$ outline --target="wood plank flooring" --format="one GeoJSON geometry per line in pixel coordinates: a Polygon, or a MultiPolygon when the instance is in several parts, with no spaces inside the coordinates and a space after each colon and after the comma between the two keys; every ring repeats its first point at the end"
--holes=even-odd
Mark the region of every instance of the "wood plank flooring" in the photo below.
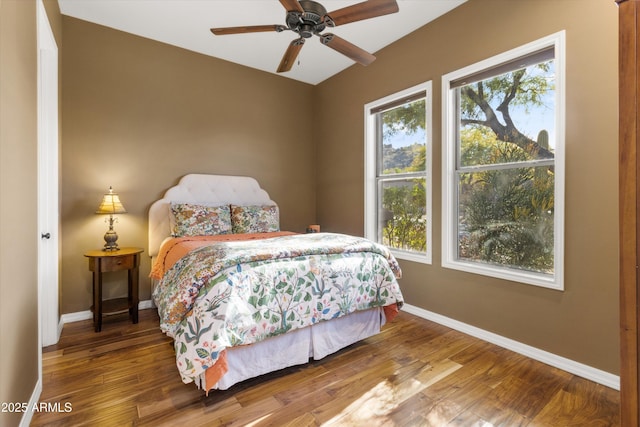
{"type": "Polygon", "coordinates": [[[34,414],[32,426],[265,426],[367,425],[378,426],[619,426],[619,392],[423,319],[403,312],[378,335],[349,347],[325,359],[246,381],[226,391],[212,391],[208,398],[192,384],[183,384],[177,372],[171,340],[160,332],[156,310],[142,310],[139,324],[133,325],[122,316],[105,318],[102,332],[94,333],[91,320],[66,324],[59,344],[43,349],[43,389],[40,401],[64,408],[66,403],[72,405],[69,412],[39,412],[34,414]]]}

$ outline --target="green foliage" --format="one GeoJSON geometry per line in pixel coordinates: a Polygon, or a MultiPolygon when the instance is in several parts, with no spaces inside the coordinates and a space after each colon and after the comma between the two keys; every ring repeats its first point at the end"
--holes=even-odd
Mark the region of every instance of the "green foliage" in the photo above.
{"type": "Polygon", "coordinates": [[[545,129],[539,132],[535,141],[519,130],[512,114],[515,106],[526,114],[544,107],[545,95],[554,90],[553,61],[548,61],[464,86],[460,90],[460,162],[462,167],[483,166],[476,171],[461,173],[459,177],[458,199],[459,203],[458,257],[462,259],[545,273],[554,272],[554,166],[527,166],[521,163],[539,159],[554,159],[554,154],[549,142],[549,134],[545,129]]]}
{"type": "MultiPolygon", "coordinates": [[[[385,182],[382,196],[383,220],[382,238],[384,244],[393,248],[412,251],[426,251],[426,183],[424,178],[418,178],[399,181],[391,181],[385,182]]],[[[382,148],[382,175],[388,175],[417,172],[424,172],[426,168],[426,142],[417,142],[411,145],[394,148],[392,144],[385,144],[382,148]]],[[[381,114],[385,131],[384,136],[390,138],[400,133],[408,135],[424,130],[426,125],[425,106],[425,100],[421,99],[392,109],[381,114]]]]}
{"type": "Polygon", "coordinates": [[[411,134],[415,133],[420,129],[426,129],[426,104],[424,99],[405,104],[385,112],[381,115],[385,128],[385,136],[390,136],[400,132],[411,134]]]}
{"type": "Polygon", "coordinates": [[[385,185],[382,200],[383,209],[387,214],[383,231],[383,243],[393,248],[416,251],[426,251],[426,183],[424,179],[412,179],[398,185],[390,184],[385,185]]]}
{"type": "Polygon", "coordinates": [[[391,144],[385,144],[383,147],[383,175],[396,173],[425,171],[426,147],[424,143],[415,143],[409,146],[393,148],[391,144]]]}
{"type": "MultiPolygon", "coordinates": [[[[543,97],[546,93],[554,88],[553,83],[545,76],[550,70],[552,61],[548,61],[536,65],[504,74],[468,85],[469,89],[480,97],[464,96],[461,100],[461,112],[465,118],[488,119],[481,103],[486,103],[491,105],[520,106],[525,107],[525,112],[530,107],[543,105],[543,97]],[[483,100],[479,104],[478,99],[483,100]]],[[[496,108],[500,112],[502,109],[496,108]]],[[[508,111],[508,107],[503,110],[508,111]]]]}
{"type": "Polygon", "coordinates": [[[514,164],[509,168],[461,174],[459,185],[460,217],[459,256],[463,259],[492,263],[539,272],[553,272],[553,247],[554,173],[552,167],[518,167],[518,162],[532,160],[532,155],[514,144],[498,140],[475,129],[465,129],[461,133],[463,151],[461,157],[474,164],[514,164]]]}
{"type": "Polygon", "coordinates": [[[537,158],[554,158],[553,152],[538,142],[522,132],[513,114],[513,107],[517,107],[527,115],[534,110],[539,111],[545,106],[545,98],[547,94],[555,89],[554,83],[553,60],[544,62],[460,87],[460,123],[463,128],[470,125],[479,125],[491,130],[499,140],[516,144],[537,158]]]}
{"type": "MultiPolygon", "coordinates": [[[[546,273],[554,271],[554,170],[552,166],[522,166],[522,162],[540,159],[553,159],[554,155],[549,143],[549,134],[546,130],[540,131],[535,141],[522,133],[512,117],[513,106],[527,113],[544,106],[545,95],[554,90],[553,61],[549,61],[460,87],[460,163],[462,167],[483,166],[479,170],[459,174],[459,257],[463,259],[546,273]],[[494,168],[486,166],[501,165],[494,168]]],[[[401,181],[388,181],[384,183],[382,198],[383,243],[394,248],[416,251],[426,251],[426,180],[409,178],[401,181]]],[[[399,106],[381,114],[385,138],[399,134],[411,134],[425,128],[425,101],[421,100],[399,106]]],[[[383,148],[383,174],[387,175],[420,171],[425,171],[426,145],[420,144],[397,148],[388,143],[383,148]]]]}

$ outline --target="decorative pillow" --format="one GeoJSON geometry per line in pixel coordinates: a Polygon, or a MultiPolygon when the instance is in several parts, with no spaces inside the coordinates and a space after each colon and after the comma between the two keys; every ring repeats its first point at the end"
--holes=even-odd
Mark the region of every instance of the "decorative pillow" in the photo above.
{"type": "Polygon", "coordinates": [[[171,214],[171,231],[173,237],[196,236],[226,234],[232,232],[230,210],[229,205],[219,206],[209,206],[186,203],[172,203],[170,208],[171,214]]]}
{"type": "Polygon", "coordinates": [[[250,233],[273,232],[280,231],[279,224],[279,211],[277,205],[263,205],[243,206],[231,205],[231,217],[233,233],[250,233]]]}

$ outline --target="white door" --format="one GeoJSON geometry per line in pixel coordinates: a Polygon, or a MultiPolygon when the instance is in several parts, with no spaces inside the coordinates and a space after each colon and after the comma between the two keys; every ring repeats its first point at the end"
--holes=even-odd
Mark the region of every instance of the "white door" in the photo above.
{"type": "Polygon", "coordinates": [[[58,287],[60,227],[59,222],[58,175],[59,148],[58,139],[58,49],[42,1],[37,1],[38,29],[38,228],[38,288],[41,346],[56,344],[59,338],[59,295],[58,287]]]}

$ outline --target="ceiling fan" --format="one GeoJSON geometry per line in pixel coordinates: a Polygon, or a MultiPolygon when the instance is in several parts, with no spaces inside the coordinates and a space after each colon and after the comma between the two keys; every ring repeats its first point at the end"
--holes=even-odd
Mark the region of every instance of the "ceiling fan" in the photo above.
{"type": "Polygon", "coordinates": [[[223,35],[273,31],[280,32],[290,30],[296,33],[300,36],[291,42],[280,62],[277,73],[286,72],[291,69],[306,39],[315,35],[320,38],[321,43],[347,56],[356,62],[366,66],[375,60],[375,56],[336,35],[329,33],[320,34],[327,28],[398,12],[399,8],[396,0],[368,0],[327,13],[326,8],[316,1],[308,0],[279,0],[286,10],[286,25],[264,25],[215,28],[211,28],[211,32],[215,35],[223,35]]]}

